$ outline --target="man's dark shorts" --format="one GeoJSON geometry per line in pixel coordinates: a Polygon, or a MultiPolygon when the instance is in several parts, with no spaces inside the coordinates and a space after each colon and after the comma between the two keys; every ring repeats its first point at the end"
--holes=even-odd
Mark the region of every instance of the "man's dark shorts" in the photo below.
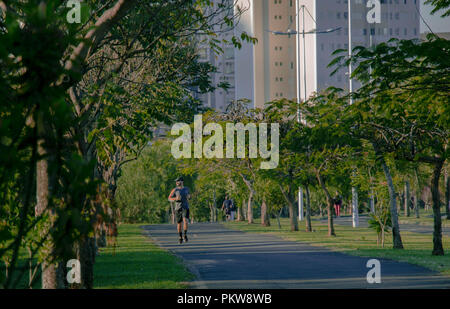
{"type": "Polygon", "coordinates": [[[183,222],[183,218],[189,219],[189,209],[183,208],[183,207],[177,210],[176,211],[176,219],[177,223],[179,223],[183,222]]]}

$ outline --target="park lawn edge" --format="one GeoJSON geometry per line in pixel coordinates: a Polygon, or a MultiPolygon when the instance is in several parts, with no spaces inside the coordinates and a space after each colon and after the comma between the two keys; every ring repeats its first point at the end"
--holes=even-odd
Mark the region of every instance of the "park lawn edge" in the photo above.
{"type": "Polygon", "coordinates": [[[160,247],[152,238],[147,235],[142,227],[149,224],[140,224],[123,224],[119,225],[118,247],[116,249],[116,255],[113,254],[114,248],[112,247],[101,248],[94,267],[94,289],[189,289],[195,277],[184,262],[184,261],[170,251],[160,247]],[[134,274],[138,279],[131,281],[134,274]],[[112,272],[111,277],[106,274],[112,272]],[[127,268],[127,264],[133,264],[127,268]]]}

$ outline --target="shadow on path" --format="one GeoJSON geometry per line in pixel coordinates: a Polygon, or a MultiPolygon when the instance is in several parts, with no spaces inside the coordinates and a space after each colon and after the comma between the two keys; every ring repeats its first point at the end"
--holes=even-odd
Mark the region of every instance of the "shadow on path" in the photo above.
{"type": "Polygon", "coordinates": [[[220,224],[198,223],[190,226],[188,243],[178,244],[175,226],[171,225],[148,225],[142,227],[146,235],[150,236],[157,244],[182,258],[193,273],[197,276],[197,280],[193,282],[194,288],[228,288],[276,289],[323,288],[328,289],[345,288],[450,288],[450,278],[438,275],[437,273],[419,266],[380,258],[382,284],[367,284],[367,274],[370,269],[365,266],[370,258],[352,256],[322,248],[296,242],[288,241],[272,235],[265,235],[229,230],[220,224]]]}

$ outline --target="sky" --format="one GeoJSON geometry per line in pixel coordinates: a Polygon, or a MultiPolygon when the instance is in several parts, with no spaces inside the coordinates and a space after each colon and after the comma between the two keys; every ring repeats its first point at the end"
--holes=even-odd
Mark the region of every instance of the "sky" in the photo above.
{"type": "MultiPolygon", "coordinates": [[[[432,7],[429,5],[424,5],[425,0],[421,0],[421,13],[423,17],[427,23],[433,31],[434,32],[450,32],[450,16],[443,18],[440,17],[443,11],[438,12],[433,15],[430,14],[432,7]]],[[[425,32],[429,32],[428,28],[426,26],[421,19],[421,33],[425,32]]]]}

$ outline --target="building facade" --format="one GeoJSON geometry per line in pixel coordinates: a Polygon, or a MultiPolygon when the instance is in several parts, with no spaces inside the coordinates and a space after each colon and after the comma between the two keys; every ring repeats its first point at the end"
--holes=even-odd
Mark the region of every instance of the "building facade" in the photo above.
{"type": "Polygon", "coordinates": [[[210,37],[206,35],[197,35],[196,40],[200,61],[208,62],[217,68],[217,72],[210,75],[212,84],[216,86],[226,82],[230,87],[227,89],[218,88],[213,92],[202,94],[196,94],[196,97],[202,102],[203,106],[212,108],[218,111],[225,111],[229,103],[235,99],[235,47],[230,43],[234,33],[233,29],[228,27],[224,23],[224,17],[230,18],[233,14],[233,0],[213,0],[214,6],[209,8],[205,15],[210,16],[209,14],[215,14],[210,18],[212,26],[217,35],[214,39],[221,42],[219,47],[223,52],[219,53],[212,48],[210,44],[210,37]],[[217,7],[219,4],[226,4],[229,9],[217,7]]]}
{"type": "MultiPolygon", "coordinates": [[[[348,89],[348,69],[341,69],[334,76],[329,75],[334,69],[327,66],[336,57],[331,54],[338,49],[348,49],[348,0],[299,0],[300,8],[296,8],[297,0],[239,0],[238,5],[247,9],[235,31],[245,31],[259,39],[256,45],[245,44],[241,50],[235,50],[235,89],[236,99],[247,98],[253,101],[255,106],[262,107],[266,102],[282,98],[297,99],[297,85],[300,85],[300,95],[302,99],[331,86],[348,89]],[[297,10],[300,18],[300,31],[303,31],[303,17],[306,32],[336,28],[340,28],[332,33],[314,33],[305,35],[305,44],[300,36],[298,43],[300,62],[299,68],[300,78],[297,78],[297,44],[296,35],[275,35],[272,31],[286,32],[296,30],[297,10]],[[305,11],[300,7],[305,6],[305,11]]],[[[420,34],[419,9],[419,0],[380,0],[381,8],[380,23],[368,23],[367,15],[373,7],[367,5],[368,0],[352,0],[352,46],[368,46],[384,42],[392,38],[406,39],[419,38],[420,34]]]]}

